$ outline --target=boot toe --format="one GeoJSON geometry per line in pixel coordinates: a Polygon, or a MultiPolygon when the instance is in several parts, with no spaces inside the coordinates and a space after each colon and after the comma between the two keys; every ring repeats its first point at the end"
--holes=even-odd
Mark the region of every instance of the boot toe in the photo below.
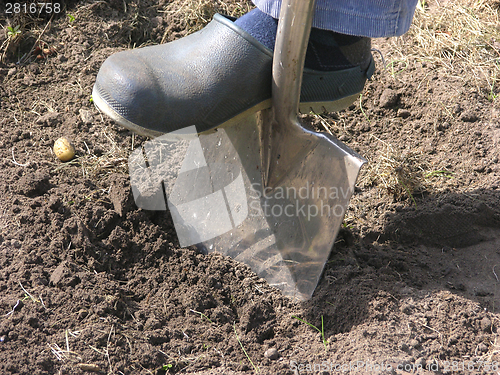
{"type": "Polygon", "coordinates": [[[103,64],[98,74],[94,88],[94,92],[93,97],[97,96],[100,103],[99,107],[116,120],[120,122],[124,120],[134,124],[145,124],[149,123],[156,118],[155,113],[159,107],[159,100],[157,84],[154,76],[151,72],[149,66],[133,54],[122,52],[110,56],[103,64]]]}
{"type": "Polygon", "coordinates": [[[174,131],[194,125],[200,133],[231,121],[252,111],[270,106],[271,88],[272,52],[263,46],[256,40],[234,25],[230,19],[216,14],[213,21],[201,31],[170,43],[121,52],[110,56],[104,63],[99,71],[93,92],[94,102],[96,106],[121,125],[140,134],[153,136],[174,131]]]}

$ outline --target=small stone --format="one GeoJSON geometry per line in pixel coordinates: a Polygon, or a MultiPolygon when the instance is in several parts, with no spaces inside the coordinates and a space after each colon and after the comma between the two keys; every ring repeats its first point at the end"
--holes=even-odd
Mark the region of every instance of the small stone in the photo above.
{"type": "Polygon", "coordinates": [[[92,113],[88,110],[84,109],[80,109],[79,112],[81,118],[84,124],[89,125],[91,125],[93,122],[93,117],[92,113]]]}
{"type": "Polygon", "coordinates": [[[17,71],[17,69],[18,68],[14,67],[10,69],[9,69],[7,74],[7,78],[8,77],[15,75],[17,71]]]}
{"type": "Polygon", "coordinates": [[[460,107],[460,103],[459,105],[458,103],[454,106],[453,111],[456,114],[460,114],[463,110],[461,106],[460,107]]]}
{"type": "Polygon", "coordinates": [[[403,118],[408,118],[411,114],[409,110],[399,108],[397,112],[397,116],[403,118]]]}
{"type": "Polygon", "coordinates": [[[421,344],[417,341],[419,340],[413,339],[411,339],[409,343],[409,345],[413,348],[418,348],[420,345],[421,344]]]}
{"type": "Polygon", "coordinates": [[[275,348],[270,348],[266,350],[264,354],[265,357],[271,359],[271,360],[275,360],[279,358],[279,353],[277,349],[275,348]]]}
{"type": "Polygon", "coordinates": [[[15,239],[11,240],[11,245],[16,249],[22,248],[21,247],[21,242],[15,239]]]}
{"type": "Polygon", "coordinates": [[[416,364],[417,368],[421,368],[424,369],[426,365],[426,361],[425,358],[422,357],[418,358],[415,362],[415,366],[416,364]]]}
{"type": "Polygon", "coordinates": [[[480,352],[484,352],[483,353],[488,351],[488,349],[487,345],[486,345],[483,343],[482,343],[478,345],[478,349],[480,352]]]}
{"type": "Polygon", "coordinates": [[[383,108],[390,108],[396,105],[398,101],[399,97],[397,93],[394,90],[390,89],[385,89],[380,97],[379,105],[383,108]]]}
{"type": "Polygon", "coordinates": [[[443,131],[449,128],[450,127],[450,123],[448,122],[443,122],[445,123],[441,123],[437,125],[437,130],[439,131],[443,131]]]}
{"type": "Polygon", "coordinates": [[[409,350],[409,346],[406,344],[404,343],[400,345],[399,349],[406,352],[409,350]]]}
{"type": "Polygon", "coordinates": [[[99,366],[94,364],[82,363],[78,363],[77,366],[80,370],[90,372],[101,372],[101,370],[99,366]]]}
{"type": "Polygon", "coordinates": [[[481,321],[481,323],[480,323],[482,331],[483,331],[486,333],[491,333],[492,322],[491,321],[488,317],[484,317],[481,321]]]}

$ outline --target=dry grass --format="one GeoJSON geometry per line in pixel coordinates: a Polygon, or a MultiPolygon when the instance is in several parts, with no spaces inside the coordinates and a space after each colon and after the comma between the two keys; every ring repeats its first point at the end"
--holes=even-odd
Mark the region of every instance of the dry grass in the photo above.
{"type": "Polygon", "coordinates": [[[452,178],[452,173],[444,169],[437,170],[427,161],[421,152],[416,151],[402,152],[396,149],[391,145],[377,138],[383,145],[379,153],[370,161],[368,170],[362,176],[359,182],[360,186],[365,187],[376,185],[397,200],[411,199],[416,207],[414,195],[426,192],[435,192],[441,190],[444,186],[442,177],[448,178],[452,178]]]}
{"type": "MultiPolygon", "coordinates": [[[[495,361],[498,362],[498,361],[500,357],[500,345],[498,341],[498,335],[494,335],[494,342],[490,342],[490,346],[488,352],[484,354],[481,358],[482,360],[491,364],[491,363],[495,361]]],[[[493,320],[492,330],[499,326],[500,321],[497,316],[493,320]]]]}
{"type": "Polygon", "coordinates": [[[409,32],[402,37],[393,39],[392,44],[393,48],[388,57],[389,64],[388,68],[392,70],[404,69],[405,64],[411,61],[426,61],[431,63],[436,67],[444,68],[451,74],[460,75],[464,72],[470,72],[475,78],[477,87],[483,86],[485,81],[492,94],[499,91],[496,82],[500,75],[500,20],[499,3],[492,0],[463,0],[459,1],[443,0],[433,0],[429,2],[420,0],[409,32]],[[395,64],[400,66],[395,69],[395,64]]]}
{"type": "Polygon", "coordinates": [[[166,6],[165,13],[173,16],[177,19],[181,19],[184,23],[183,28],[189,33],[197,31],[201,29],[211,21],[215,13],[219,13],[236,17],[238,17],[248,12],[253,6],[250,1],[244,1],[233,3],[229,3],[222,0],[173,0],[166,6]]]}
{"type": "MultiPolygon", "coordinates": [[[[500,77],[500,3],[490,0],[433,0],[429,1],[419,0],[411,28],[403,37],[390,39],[385,55],[387,63],[387,71],[394,79],[398,79],[398,74],[418,62],[426,62],[428,70],[440,69],[445,71],[446,75],[461,77],[463,81],[477,87],[479,92],[483,92],[492,102],[500,92],[498,81],[500,77]]],[[[434,193],[441,191],[448,186],[449,179],[454,175],[443,168],[428,163],[429,158],[417,150],[406,151],[395,145],[388,144],[377,138],[380,143],[379,151],[374,155],[368,155],[370,162],[360,177],[360,185],[364,187],[377,186],[382,193],[392,195],[396,201],[409,199],[416,205],[414,195],[425,192],[434,193]]]]}

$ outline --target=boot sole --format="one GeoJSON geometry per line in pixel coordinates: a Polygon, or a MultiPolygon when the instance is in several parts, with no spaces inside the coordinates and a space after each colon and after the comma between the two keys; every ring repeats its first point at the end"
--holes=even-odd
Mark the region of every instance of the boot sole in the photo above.
{"type": "MultiPolygon", "coordinates": [[[[119,114],[101,98],[94,86],[92,93],[92,98],[94,103],[98,110],[103,112],[114,121],[121,126],[140,135],[155,138],[164,135],[165,133],[149,129],[138,125],[128,120],[119,114]]],[[[360,93],[357,93],[335,101],[315,102],[307,102],[299,104],[299,111],[304,114],[311,113],[320,114],[339,111],[348,107],[356,100],[360,93]]],[[[246,110],[227,121],[215,127],[229,126],[240,121],[245,118],[250,116],[259,111],[270,108],[272,103],[270,98],[246,110]]]]}

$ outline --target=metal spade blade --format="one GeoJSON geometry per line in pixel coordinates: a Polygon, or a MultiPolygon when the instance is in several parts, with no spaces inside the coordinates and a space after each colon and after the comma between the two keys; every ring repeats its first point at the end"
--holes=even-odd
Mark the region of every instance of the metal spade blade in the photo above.
{"type": "MultiPolygon", "coordinates": [[[[332,248],[354,188],[359,171],[365,160],[340,142],[327,134],[316,133],[303,127],[297,116],[303,67],[315,1],[293,0],[283,0],[274,55],[273,76],[273,108],[232,126],[219,130],[217,135],[209,135],[200,137],[208,164],[224,162],[220,157],[240,164],[245,188],[247,216],[244,221],[226,233],[203,243],[209,251],[218,251],[248,265],[259,275],[288,295],[302,300],[311,298],[332,248]]],[[[228,209],[233,213],[245,202],[234,202],[228,199],[228,209]]]]}

